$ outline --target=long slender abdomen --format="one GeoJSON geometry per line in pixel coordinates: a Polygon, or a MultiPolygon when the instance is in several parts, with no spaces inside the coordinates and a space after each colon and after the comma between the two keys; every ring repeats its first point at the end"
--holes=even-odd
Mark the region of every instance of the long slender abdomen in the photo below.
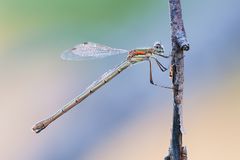
{"type": "Polygon", "coordinates": [[[71,109],[88,97],[90,95],[93,93],[102,86],[108,82],[117,75],[128,67],[132,64],[129,60],[123,61],[120,65],[115,68],[111,70],[110,70],[104,74],[97,80],[90,85],[84,92],[75,98],[67,104],[61,109],[53,115],[47,119],[44,120],[36,124],[33,128],[33,130],[37,133],[38,133],[45,128],[51,123],[58,118],[71,109]]]}

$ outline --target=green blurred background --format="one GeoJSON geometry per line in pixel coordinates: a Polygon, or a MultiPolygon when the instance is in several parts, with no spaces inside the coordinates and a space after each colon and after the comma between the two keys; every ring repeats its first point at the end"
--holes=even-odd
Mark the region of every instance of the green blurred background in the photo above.
{"type": "MultiPolygon", "coordinates": [[[[51,125],[41,133],[37,135],[31,131],[31,127],[38,121],[53,113],[63,105],[81,92],[94,80],[103,73],[121,62],[127,55],[123,55],[97,60],[75,62],[61,61],[60,52],[86,40],[109,45],[116,48],[131,49],[137,47],[151,46],[155,41],[159,40],[164,44],[167,55],[171,50],[168,1],[158,0],[141,1],[137,0],[124,0],[120,1],[108,0],[43,0],[39,1],[29,0],[0,0],[0,71],[1,75],[0,86],[0,121],[1,125],[0,140],[0,159],[7,160],[14,160],[18,159],[31,160],[133,160],[158,160],[166,157],[170,141],[172,113],[172,96],[171,91],[150,85],[148,63],[142,63],[128,69],[78,106],[51,125]]],[[[239,84],[240,76],[239,71],[240,27],[239,8],[240,2],[236,0],[223,1],[211,0],[196,1],[182,0],[183,15],[188,38],[191,44],[191,50],[186,53],[184,103],[184,143],[187,147],[189,159],[200,160],[200,159],[213,160],[239,159],[240,127],[240,101],[239,84]]],[[[160,73],[155,65],[154,70],[154,80],[166,85],[171,85],[167,73],[160,73]]],[[[169,67],[169,60],[161,60],[165,65],[169,67]]]]}

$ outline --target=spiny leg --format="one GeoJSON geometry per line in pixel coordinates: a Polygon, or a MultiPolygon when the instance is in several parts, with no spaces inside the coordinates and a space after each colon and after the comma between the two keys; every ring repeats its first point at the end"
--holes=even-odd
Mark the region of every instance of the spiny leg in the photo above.
{"type": "Polygon", "coordinates": [[[164,58],[168,58],[172,56],[173,55],[158,55],[164,58]]]}
{"type": "Polygon", "coordinates": [[[153,82],[152,73],[152,66],[150,58],[148,61],[149,61],[150,73],[150,83],[153,85],[157,85],[153,82]]]}
{"type": "MultiPolygon", "coordinates": [[[[150,58],[149,60],[148,58],[150,70],[150,83],[153,85],[168,89],[173,89],[173,87],[163,86],[164,85],[155,84],[153,81],[152,70],[152,66],[150,58]]],[[[159,67],[161,66],[158,67],[164,72],[165,71],[168,70],[163,66],[164,67],[164,71],[162,70],[163,69],[159,67]],[[165,70],[165,69],[166,69],[167,70],[165,70]]],[[[157,64],[159,63],[161,62],[157,62],[157,64]]],[[[155,58],[155,60],[156,60],[156,59],[155,58]]]]}
{"type": "Polygon", "coordinates": [[[161,70],[163,72],[164,72],[168,69],[162,65],[155,57],[152,57],[156,62],[158,66],[161,70]]]}

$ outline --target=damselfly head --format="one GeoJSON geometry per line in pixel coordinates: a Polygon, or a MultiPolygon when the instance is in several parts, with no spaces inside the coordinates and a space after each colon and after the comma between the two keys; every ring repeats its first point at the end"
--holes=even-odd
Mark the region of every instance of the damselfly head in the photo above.
{"type": "Polygon", "coordinates": [[[154,54],[159,55],[163,55],[164,51],[164,49],[163,44],[162,46],[160,42],[155,42],[153,47],[154,49],[154,54]]]}

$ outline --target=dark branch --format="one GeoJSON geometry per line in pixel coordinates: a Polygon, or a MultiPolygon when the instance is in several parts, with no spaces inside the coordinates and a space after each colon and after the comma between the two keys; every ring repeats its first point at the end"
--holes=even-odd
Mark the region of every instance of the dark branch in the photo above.
{"type": "Polygon", "coordinates": [[[182,106],[183,94],[184,72],[184,58],[183,51],[185,51],[189,50],[189,44],[187,40],[185,31],[182,18],[182,14],[180,0],[169,0],[170,10],[171,23],[172,35],[171,37],[172,41],[172,57],[171,66],[172,66],[171,70],[171,74],[173,86],[173,96],[174,100],[173,119],[172,133],[171,146],[169,150],[169,155],[164,159],[167,160],[186,160],[187,158],[186,147],[185,149],[182,145],[182,134],[181,127],[182,129],[181,122],[181,113],[179,112],[182,106]]]}
{"type": "Polygon", "coordinates": [[[179,47],[183,50],[188,51],[190,46],[187,40],[185,31],[182,18],[182,12],[181,7],[180,0],[169,0],[170,10],[171,23],[172,31],[172,39],[174,39],[174,42],[178,44],[179,47]]]}

